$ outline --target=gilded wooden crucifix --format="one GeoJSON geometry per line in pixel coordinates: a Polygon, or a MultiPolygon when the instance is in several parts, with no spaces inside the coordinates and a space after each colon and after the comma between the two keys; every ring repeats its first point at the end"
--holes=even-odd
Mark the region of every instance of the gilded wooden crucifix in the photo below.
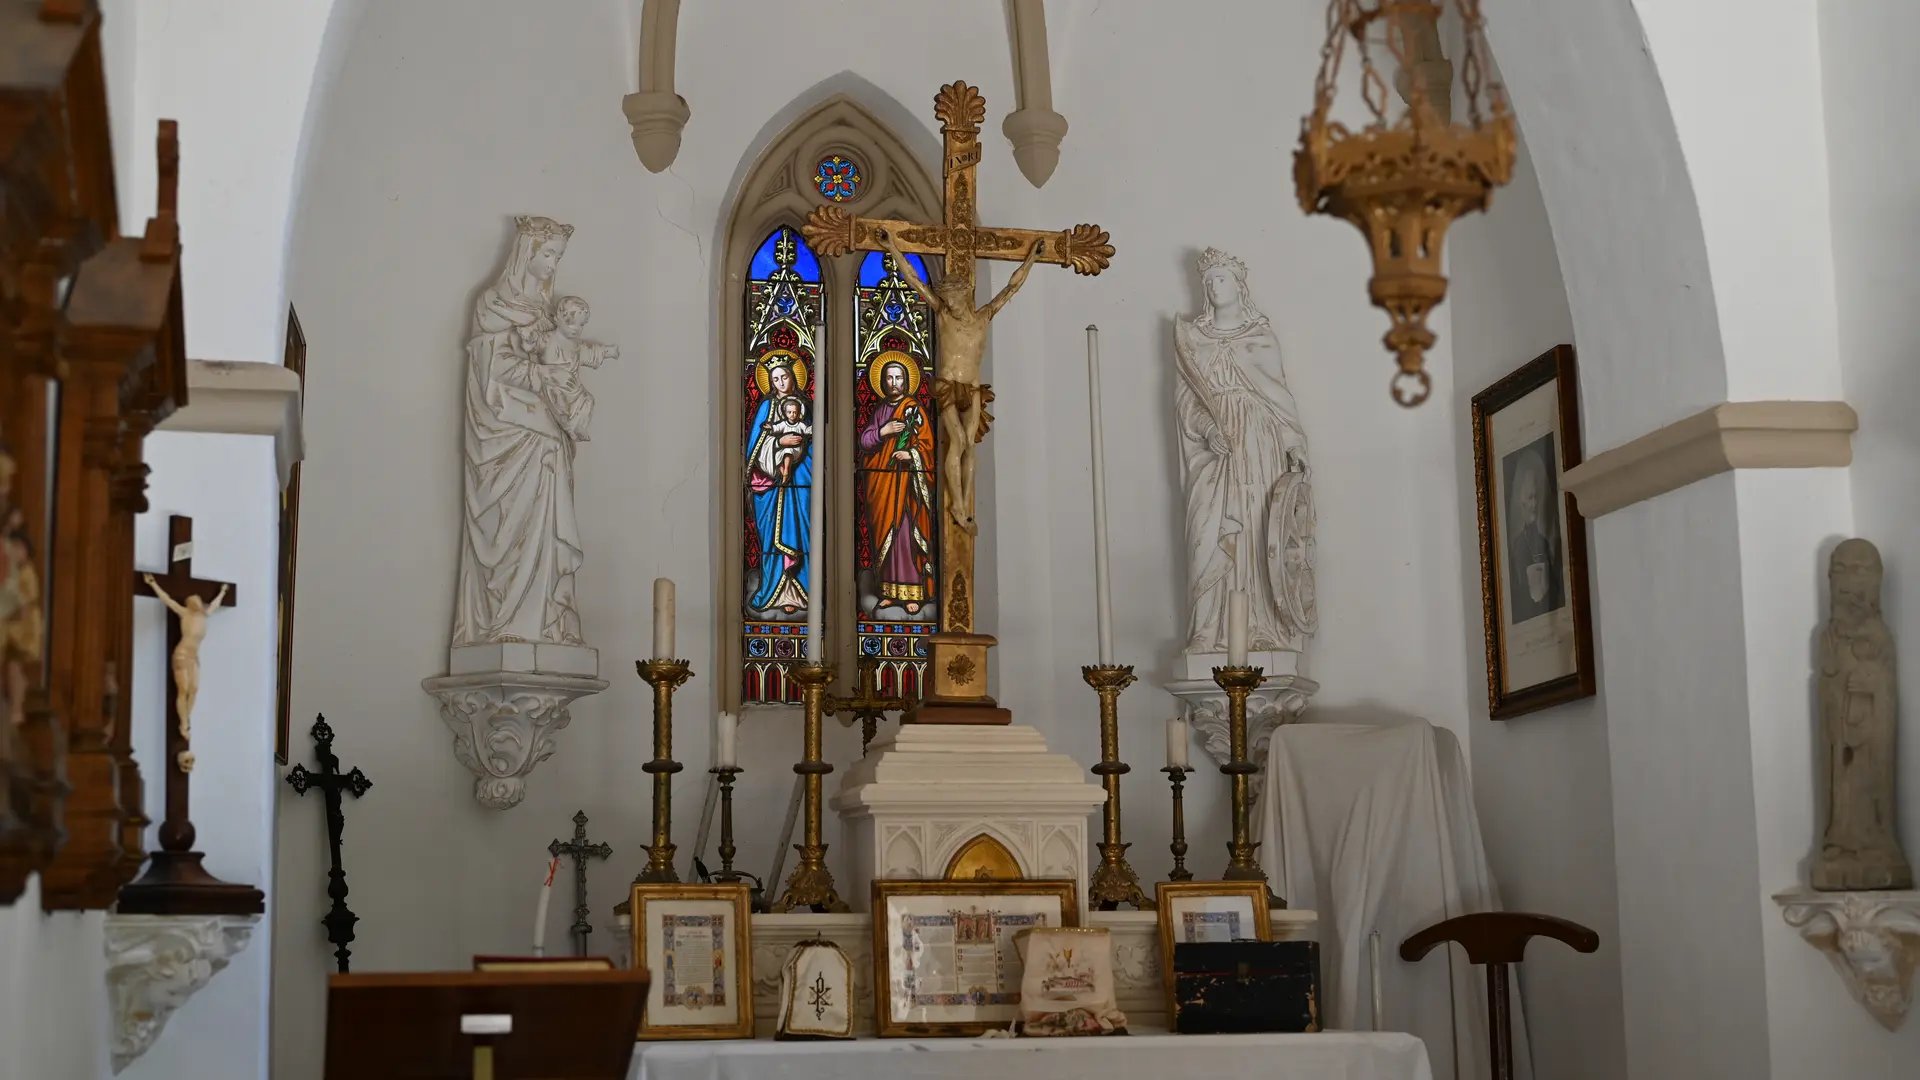
{"type": "Polygon", "coordinates": [[[944,221],[937,223],[855,217],[837,205],[821,205],[810,214],[801,231],[819,254],[836,257],[854,251],[885,251],[895,256],[894,264],[936,312],[938,332],[934,395],[941,414],[943,506],[940,540],[943,593],[930,667],[931,683],[920,722],[1008,723],[1011,716],[986,696],[986,651],[995,639],[973,632],[974,576],[976,525],[973,483],[976,444],[985,438],[991,419],[985,408],[993,399],[992,389],[979,378],[990,322],[1023,284],[1034,261],[1066,266],[1081,274],[1096,275],[1108,266],[1114,252],[1107,232],[1090,223],[1053,231],[978,226],[976,219],[976,173],[981,154],[979,131],[986,114],[984,97],[963,81],[944,85],[935,97],[935,116],[941,123],[944,142],[944,221]],[[975,260],[984,258],[1022,263],[1002,291],[986,304],[975,306],[975,260]],[[941,256],[942,279],[932,287],[916,275],[904,253],[941,256]]]}

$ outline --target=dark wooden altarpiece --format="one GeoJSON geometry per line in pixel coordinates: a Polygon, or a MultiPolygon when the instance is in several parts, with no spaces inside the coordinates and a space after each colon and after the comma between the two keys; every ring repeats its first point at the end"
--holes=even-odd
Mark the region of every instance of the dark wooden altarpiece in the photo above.
{"type": "Polygon", "coordinates": [[[97,6],[90,0],[0,0],[0,200],[0,457],[0,552],[0,590],[12,590],[0,621],[0,696],[19,695],[22,708],[7,710],[0,740],[0,904],[16,900],[31,873],[41,873],[43,905],[49,910],[106,908],[143,862],[142,779],[132,754],[127,676],[131,670],[133,518],[146,508],[145,436],[186,400],[177,197],[179,149],[173,122],[160,124],[158,212],[140,237],[119,237],[97,6]]]}

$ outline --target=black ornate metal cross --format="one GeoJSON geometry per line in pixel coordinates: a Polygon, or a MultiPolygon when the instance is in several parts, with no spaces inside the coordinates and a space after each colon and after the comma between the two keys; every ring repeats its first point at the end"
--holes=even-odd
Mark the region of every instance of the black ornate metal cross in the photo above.
{"type": "Polygon", "coordinates": [[[328,892],[332,905],[322,921],[328,931],[328,941],[335,946],[337,969],[341,974],[349,971],[350,944],[354,939],[354,926],[358,920],[345,904],[348,891],[342,860],[341,842],[344,825],[341,792],[349,792],[357,799],[371,788],[371,780],[357,767],[341,775],[339,761],[332,749],[334,733],[321,714],[310,731],[315,744],[315,757],[322,770],[318,775],[297,764],[284,778],[302,796],[311,788],[319,788],[325,800],[331,857],[328,892]]]}
{"type": "Polygon", "coordinates": [[[571,928],[576,956],[587,956],[587,938],[591,931],[587,898],[586,860],[590,858],[607,859],[613,852],[609,844],[588,842],[586,835],[587,815],[582,811],[577,811],[573,818],[575,826],[573,841],[565,843],[555,838],[548,847],[552,857],[572,857],[575,866],[576,892],[575,921],[571,928]]]}
{"type": "Polygon", "coordinates": [[[862,722],[862,753],[864,757],[877,729],[877,723],[891,711],[910,712],[916,703],[903,697],[882,695],[878,688],[879,659],[863,655],[858,662],[858,693],[845,697],[828,696],[827,703],[829,714],[848,713],[862,722]]]}

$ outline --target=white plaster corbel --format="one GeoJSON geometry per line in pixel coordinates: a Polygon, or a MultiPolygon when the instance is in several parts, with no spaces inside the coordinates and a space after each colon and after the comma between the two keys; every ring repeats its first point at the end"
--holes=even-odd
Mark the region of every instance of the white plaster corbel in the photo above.
{"type": "Polygon", "coordinates": [[[517,805],[525,798],[527,776],[556,750],[556,734],[571,722],[570,707],[576,699],[605,690],[607,682],[594,676],[598,657],[591,648],[521,644],[457,648],[454,674],[423,680],[422,687],[439,700],[441,717],[454,734],[454,757],[475,775],[474,797],[488,809],[505,810],[517,805]],[[526,653],[534,659],[492,666],[494,671],[462,672],[458,654],[491,652],[526,653]],[[538,658],[541,651],[574,662],[544,663],[538,658]]]}
{"type": "MultiPolygon", "coordinates": [[[[1296,675],[1267,675],[1259,687],[1249,694],[1247,702],[1247,743],[1249,760],[1264,766],[1272,734],[1281,725],[1297,721],[1319,686],[1318,682],[1296,675]]],[[[1231,759],[1227,693],[1210,680],[1188,680],[1166,684],[1166,689],[1177,699],[1191,726],[1202,738],[1203,747],[1216,764],[1224,765],[1231,759]]]]}
{"type": "Polygon", "coordinates": [[[228,964],[247,944],[260,916],[166,916],[109,914],[105,922],[106,974],[113,1020],[112,1067],[116,1074],[147,1051],[159,1037],[172,1014],[228,964]]]}
{"type": "Polygon", "coordinates": [[[1010,141],[1019,171],[1037,188],[1044,186],[1059,162],[1059,146],[1069,127],[1066,118],[1053,110],[1050,69],[1043,0],[1010,0],[1010,18],[1017,108],[1008,114],[1003,123],[1003,132],[1010,141]]]}
{"type": "Polygon", "coordinates": [[[1782,906],[1784,918],[1804,939],[1825,954],[1853,997],[1888,1031],[1898,1031],[1911,1003],[1915,970],[1920,967],[1920,891],[1818,892],[1804,889],[1776,895],[1773,899],[1782,906]]]}
{"type": "Polygon", "coordinates": [[[264,435],[273,437],[280,484],[286,485],[293,465],[304,458],[301,375],[289,367],[261,362],[188,360],[188,402],[157,426],[163,431],[264,435]]]}
{"type": "Polygon", "coordinates": [[[641,16],[639,91],[623,97],[623,110],[631,128],[632,142],[640,160],[649,171],[659,174],[673,164],[681,144],[681,134],[691,114],[687,102],[674,91],[674,76],[679,0],[645,0],[641,16]]]}

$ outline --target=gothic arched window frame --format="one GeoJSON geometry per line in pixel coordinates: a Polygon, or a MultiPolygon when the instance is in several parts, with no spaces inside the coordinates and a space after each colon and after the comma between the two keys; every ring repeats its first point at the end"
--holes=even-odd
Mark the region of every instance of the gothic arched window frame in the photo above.
{"type": "MultiPolygon", "coordinates": [[[[718,460],[724,465],[714,475],[722,538],[714,553],[719,570],[715,654],[721,678],[719,708],[737,712],[743,708],[745,522],[742,358],[746,355],[746,294],[752,256],[772,232],[783,225],[798,230],[812,208],[830,202],[817,179],[821,163],[837,156],[858,166],[858,191],[840,202],[861,215],[927,221],[941,218],[940,188],[925,164],[888,125],[851,97],[841,94],[821,102],[790,123],[756,159],[737,189],[724,236],[724,274],[721,281],[718,371],[718,460]]],[[[828,504],[812,511],[825,514],[826,582],[825,652],[845,676],[854,669],[856,600],[848,553],[853,549],[854,432],[851,417],[855,355],[854,306],[863,253],[820,259],[825,311],[824,351],[832,377],[827,417],[815,419],[815,437],[824,449],[828,504]]],[[[929,271],[939,274],[938,260],[927,260],[929,271]]],[[[754,703],[744,708],[780,708],[784,706],[754,703]]]]}

